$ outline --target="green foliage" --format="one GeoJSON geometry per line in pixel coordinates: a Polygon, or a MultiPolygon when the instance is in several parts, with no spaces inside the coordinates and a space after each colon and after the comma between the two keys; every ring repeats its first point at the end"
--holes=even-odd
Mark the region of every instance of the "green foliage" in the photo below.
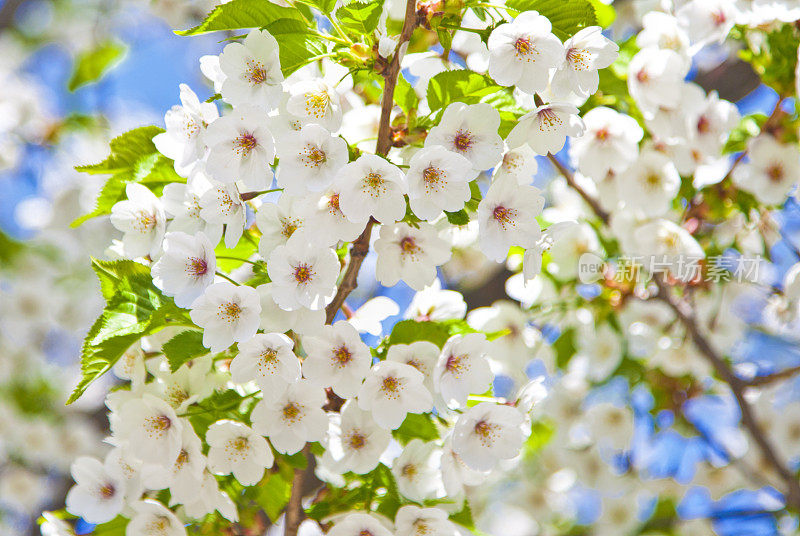
{"type": "Polygon", "coordinates": [[[254,500],[264,511],[272,522],[276,522],[281,513],[288,503],[291,493],[291,475],[288,480],[281,472],[274,473],[267,471],[265,476],[255,488],[255,495],[254,500]]]}
{"type": "Polygon", "coordinates": [[[76,401],[91,383],[110,369],[129,347],[143,336],[154,333],[167,325],[169,317],[187,322],[180,310],[153,285],[149,269],[132,261],[101,261],[93,258],[92,265],[99,278],[102,292],[107,302],[105,309],[90,329],[84,341],[81,354],[81,379],[68,400],[68,404],[76,401]]]}
{"type": "Polygon", "coordinates": [[[762,126],[767,122],[767,115],[761,113],[757,113],[743,117],[740,122],[731,132],[722,151],[725,154],[740,152],[745,150],[747,142],[750,138],[757,136],[761,131],[762,126]]]}
{"type": "Polygon", "coordinates": [[[764,42],[758,34],[757,44],[740,53],[741,57],[750,64],[765,84],[769,85],[783,97],[794,94],[795,76],[795,71],[797,64],[797,51],[800,44],[800,34],[793,24],[785,24],[778,29],[766,33],[764,42]]]}
{"type": "Polygon", "coordinates": [[[447,217],[448,222],[454,225],[465,225],[469,223],[469,216],[466,210],[462,209],[455,212],[449,212],[445,211],[446,219],[447,217]]]}
{"type": "Polygon", "coordinates": [[[190,29],[174,32],[179,35],[188,36],[223,30],[235,30],[251,28],[264,28],[272,23],[281,19],[292,19],[300,21],[304,20],[301,11],[295,8],[282,7],[266,0],[234,0],[219,5],[212,10],[203,22],[197,26],[190,29]]]}
{"type": "Polygon", "coordinates": [[[604,28],[610,27],[616,18],[616,11],[612,4],[607,4],[600,0],[589,0],[595,12],[597,24],[604,28]]]}
{"type": "Polygon", "coordinates": [[[322,13],[329,14],[332,12],[336,5],[336,0],[308,0],[307,4],[311,5],[319,9],[322,13]]]}
{"type": "Polygon", "coordinates": [[[429,414],[417,414],[409,413],[399,428],[392,431],[393,437],[403,445],[407,444],[414,439],[418,439],[427,442],[439,439],[440,435],[436,426],[429,414]]]}
{"type": "Polygon", "coordinates": [[[414,320],[404,320],[395,324],[389,337],[388,344],[409,344],[416,341],[423,340],[432,342],[441,348],[450,336],[447,326],[442,323],[426,321],[419,322],[414,320]]]}
{"type": "Polygon", "coordinates": [[[246,230],[242,238],[234,248],[227,248],[222,239],[217,246],[214,253],[217,258],[217,267],[225,272],[229,272],[241,266],[245,262],[236,259],[249,259],[258,251],[258,244],[257,239],[252,236],[250,231],[246,230]],[[219,258],[221,257],[234,257],[232,258],[219,258]]]}
{"type": "Polygon", "coordinates": [[[304,22],[296,19],[283,18],[273,22],[267,26],[267,30],[275,37],[279,46],[279,55],[282,71],[286,77],[316,57],[328,53],[325,44],[304,22]]]}
{"type": "MultiPolygon", "coordinates": [[[[562,41],[567,39],[583,28],[599,24],[594,8],[589,0],[510,0],[506,5],[510,8],[520,12],[529,11],[536,11],[549,19],[552,25],[552,32],[562,41]]],[[[608,15],[604,12],[604,16],[607,20],[608,15]]]]}
{"type": "Polygon", "coordinates": [[[482,98],[502,90],[492,79],[487,76],[466,70],[443,71],[430,79],[427,90],[427,98],[430,109],[434,111],[445,107],[453,102],[463,102],[467,104],[474,104],[480,102],[482,98]]]}
{"type": "Polygon", "coordinates": [[[99,164],[76,166],[75,170],[91,174],[110,174],[111,176],[102,188],[93,211],[76,219],[71,225],[75,227],[94,217],[110,213],[113,205],[125,198],[125,188],[128,183],[139,182],[158,194],[165,184],[186,181],[174,171],[173,161],[158,153],[152,141],[153,136],[165,131],[157,126],[146,126],[131,130],[113,139],[110,143],[110,155],[99,164]]]}
{"type": "Polygon", "coordinates": [[[68,91],[74,91],[79,88],[97,81],[110,69],[118,64],[125,52],[126,48],[122,43],[108,40],[98,44],[92,48],[78,54],[75,60],[71,77],[68,83],[68,91]]]}
{"type": "Polygon", "coordinates": [[[184,364],[192,359],[205,355],[210,351],[202,345],[203,334],[201,331],[191,330],[186,330],[179,333],[162,345],[162,351],[169,363],[172,373],[176,371],[184,364]]]}
{"type": "Polygon", "coordinates": [[[6,265],[12,261],[12,260],[23,248],[22,244],[11,238],[0,230],[0,264],[6,265]]]}
{"type": "Polygon", "coordinates": [[[416,109],[419,103],[419,99],[414,89],[408,81],[402,75],[398,75],[397,83],[394,94],[394,100],[408,117],[412,114],[416,115],[416,109]]]}
{"type": "Polygon", "coordinates": [[[337,9],[335,15],[338,22],[341,27],[359,36],[370,34],[377,28],[381,13],[383,4],[384,3],[380,1],[373,0],[368,2],[357,1],[348,3],[337,9]]]}

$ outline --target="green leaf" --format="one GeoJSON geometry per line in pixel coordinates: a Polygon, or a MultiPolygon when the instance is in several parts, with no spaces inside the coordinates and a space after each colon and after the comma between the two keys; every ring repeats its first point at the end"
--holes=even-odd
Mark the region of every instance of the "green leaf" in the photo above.
{"type": "Polygon", "coordinates": [[[463,209],[455,212],[449,212],[445,211],[445,214],[449,223],[460,226],[468,224],[470,220],[467,211],[463,209]]]}
{"type": "Polygon", "coordinates": [[[616,10],[611,4],[607,4],[600,0],[589,0],[594,9],[597,21],[597,24],[604,28],[608,28],[616,20],[616,10]]]}
{"type": "Polygon", "coordinates": [[[257,494],[255,499],[273,523],[275,522],[282,512],[289,500],[291,492],[291,482],[284,479],[280,473],[272,473],[268,471],[265,477],[257,486],[257,494]]]}
{"type": "Polygon", "coordinates": [[[722,151],[723,154],[729,154],[744,151],[748,140],[752,137],[757,136],[761,131],[762,126],[767,122],[767,115],[760,113],[756,113],[742,118],[739,124],[731,131],[728,139],[722,151]]]}
{"type": "Polygon", "coordinates": [[[440,73],[430,79],[427,89],[427,98],[430,109],[434,111],[445,107],[451,103],[459,101],[468,104],[474,104],[481,101],[481,98],[503,89],[496,85],[492,79],[484,75],[465,70],[453,70],[440,73]]]}
{"type": "Polygon", "coordinates": [[[173,161],[158,153],[152,141],[153,137],[164,130],[155,126],[144,126],[127,132],[110,141],[110,155],[101,162],[91,165],[76,166],[76,170],[91,174],[111,174],[99,193],[94,210],[76,219],[70,226],[76,227],[91,218],[110,213],[113,205],[125,198],[125,188],[128,183],[137,182],[145,185],[158,195],[166,184],[187,181],[175,173],[173,161]]]}
{"type": "Polygon", "coordinates": [[[365,2],[355,1],[347,4],[336,10],[335,16],[340,26],[347,30],[349,30],[360,36],[372,33],[377,28],[381,13],[383,3],[378,1],[365,2]]]}
{"type": "Polygon", "coordinates": [[[162,345],[162,350],[170,365],[172,372],[175,372],[185,363],[195,358],[208,354],[209,350],[202,345],[203,334],[201,331],[191,330],[186,330],[179,333],[162,345]]]}
{"type": "Polygon", "coordinates": [[[223,30],[235,30],[253,28],[262,28],[280,19],[292,19],[303,21],[302,13],[298,9],[279,6],[267,0],[232,0],[232,1],[219,5],[212,10],[203,22],[199,25],[190,29],[174,32],[179,35],[188,36],[223,30]]]}
{"type": "Polygon", "coordinates": [[[7,266],[11,261],[19,252],[23,250],[23,245],[10,237],[0,230],[0,263],[7,266]]]}
{"type": "Polygon", "coordinates": [[[778,29],[768,32],[764,41],[760,40],[756,50],[744,50],[739,53],[745,61],[749,62],[765,84],[769,85],[780,95],[785,97],[794,94],[795,72],[797,61],[797,51],[800,44],[800,33],[795,28],[793,24],[785,24],[778,29]]]}
{"type": "Polygon", "coordinates": [[[157,152],[151,139],[156,135],[165,131],[157,126],[144,126],[126,132],[110,141],[110,155],[99,164],[76,166],[75,170],[92,174],[113,174],[129,170],[134,167],[142,155],[148,155],[157,152]]]}
{"type": "Polygon", "coordinates": [[[121,43],[116,41],[105,41],[91,49],[78,54],[75,60],[72,74],[68,83],[68,91],[74,91],[81,87],[97,81],[110,69],[119,63],[126,50],[125,46],[121,43]]]}
{"type": "Polygon", "coordinates": [[[416,341],[425,340],[432,342],[441,348],[450,336],[447,326],[440,323],[427,321],[420,322],[413,320],[404,320],[397,323],[393,328],[388,340],[388,345],[399,344],[409,344],[416,341]]]}
{"type": "Polygon", "coordinates": [[[296,70],[310,62],[312,58],[325,54],[327,50],[324,42],[311,31],[304,22],[292,19],[281,19],[270,24],[267,29],[277,40],[279,47],[279,55],[283,76],[288,76],[296,70]]]}
{"type": "Polygon", "coordinates": [[[436,440],[440,437],[439,432],[430,415],[428,414],[417,414],[409,413],[399,428],[392,431],[392,436],[404,445],[415,439],[420,439],[425,442],[436,440]]]}
{"type": "Polygon", "coordinates": [[[449,519],[454,522],[465,527],[470,530],[475,531],[475,524],[470,506],[466,498],[464,501],[463,508],[459,511],[455,513],[450,515],[449,519]]]}
{"type": "Polygon", "coordinates": [[[329,14],[332,12],[336,5],[336,0],[309,0],[308,3],[319,9],[322,13],[329,14]]]}
{"type": "Polygon", "coordinates": [[[413,87],[402,75],[399,75],[397,81],[394,94],[394,100],[407,116],[411,115],[412,112],[415,112],[419,103],[419,99],[413,87]]]}
{"type": "Polygon", "coordinates": [[[95,526],[91,533],[92,536],[124,536],[126,533],[126,528],[129,522],[129,519],[122,516],[117,516],[116,518],[106,523],[95,526]]]}
{"type": "Polygon", "coordinates": [[[185,321],[185,314],[179,309],[154,286],[148,267],[137,268],[132,261],[103,261],[92,259],[93,268],[99,277],[102,291],[107,300],[107,304],[103,312],[90,329],[83,343],[81,357],[81,378],[66,404],[76,401],[91,383],[110,369],[128,348],[142,337],[156,332],[166,325],[168,316],[185,321]]]}
{"type": "Polygon", "coordinates": [[[597,25],[598,21],[592,3],[588,0],[510,0],[505,6],[520,12],[536,11],[549,19],[552,25],[552,32],[562,41],[567,39],[583,28],[590,26],[597,25]]]}

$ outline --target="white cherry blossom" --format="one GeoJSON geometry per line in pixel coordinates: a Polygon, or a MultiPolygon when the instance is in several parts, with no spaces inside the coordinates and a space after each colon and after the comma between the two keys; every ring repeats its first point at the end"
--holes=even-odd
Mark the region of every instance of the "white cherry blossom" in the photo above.
{"type": "Polygon", "coordinates": [[[516,148],[508,150],[505,154],[499,167],[495,170],[494,180],[512,176],[520,185],[526,185],[530,184],[538,169],[538,164],[536,158],[536,154],[526,143],[516,148]]]}
{"type": "Polygon", "coordinates": [[[137,183],[128,183],[125,189],[127,199],[117,203],[112,207],[110,219],[113,226],[124,233],[122,241],[125,256],[131,258],[147,256],[156,257],[161,249],[161,242],[165,232],[166,218],[163,206],[159,199],[146,187],[137,183]]]}
{"type": "Polygon", "coordinates": [[[316,335],[303,337],[303,345],[307,354],[302,366],[302,370],[305,377],[331,387],[336,394],[344,398],[349,398],[355,396],[371,365],[372,357],[368,347],[362,342],[356,329],[346,321],[338,321],[332,325],[326,325],[316,335]]]}
{"type": "Polygon", "coordinates": [[[424,378],[423,384],[433,394],[433,371],[439,356],[440,350],[436,345],[428,341],[416,341],[409,344],[394,344],[390,346],[387,352],[386,360],[405,364],[413,367],[423,374],[424,378]]]}
{"type": "Polygon", "coordinates": [[[79,516],[90,523],[105,523],[115,518],[123,509],[126,490],[126,483],[120,469],[112,464],[104,463],[92,457],[80,457],[72,464],[71,474],[75,484],[66,495],[66,510],[73,515],[79,516]]]}
{"type": "Polygon", "coordinates": [[[349,400],[341,409],[338,429],[332,425],[330,436],[328,440],[328,450],[327,455],[331,456],[341,471],[351,471],[361,475],[373,470],[378,465],[381,456],[387,448],[391,440],[391,432],[377,425],[369,412],[359,409],[355,400],[349,400]]]}
{"type": "Polygon", "coordinates": [[[225,226],[224,242],[226,247],[231,248],[235,247],[243,233],[246,219],[246,210],[238,189],[234,183],[216,183],[201,196],[199,200],[200,209],[199,214],[202,219],[207,222],[214,231],[209,230],[209,237],[212,241],[219,240],[222,232],[222,226],[225,226]]]}
{"type": "Polygon", "coordinates": [[[458,211],[471,196],[468,182],[476,176],[469,159],[439,146],[431,146],[420,150],[411,158],[406,176],[408,183],[408,192],[411,209],[419,218],[432,220],[439,216],[443,210],[458,211]]]}
{"type": "Polygon", "coordinates": [[[439,237],[436,229],[431,224],[421,223],[417,228],[404,223],[393,224],[381,226],[379,237],[374,246],[378,256],[376,263],[376,277],[384,286],[392,286],[402,280],[415,290],[421,290],[436,279],[436,268],[446,262],[452,256],[449,244],[439,237]]]}
{"type": "Polygon", "coordinates": [[[449,338],[442,349],[433,373],[434,386],[447,404],[462,407],[466,405],[468,395],[472,393],[482,394],[490,388],[493,377],[487,358],[488,347],[485,335],[478,333],[470,333],[462,335],[455,335],[449,338]]]}
{"type": "Polygon", "coordinates": [[[316,310],[322,309],[332,300],[336,290],[336,282],[340,266],[336,252],[329,248],[321,248],[305,240],[302,235],[297,235],[285,244],[274,249],[267,260],[268,274],[273,283],[272,296],[277,304],[283,309],[292,310],[304,307],[316,310]]]}
{"type": "Polygon", "coordinates": [[[355,161],[347,164],[340,170],[335,179],[335,183],[340,193],[339,198],[340,209],[351,222],[365,222],[371,216],[381,223],[392,223],[403,218],[405,214],[405,204],[406,182],[403,172],[395,165],[376,155],[365,153],[355,161]]]}
{"type": "Polygon", "coordinates": [[[258,384],[265,396],[272,396],[282,391],[287,385],[295,382],[299,379],[301,374],[300,361],[292,351],[293,341],[283,333],[266,333],[255,335],[247,341],[241,342],[238,346],[239,352],[230,364],[231,377],[234,382],[243,383],[254,381],[258,384]]]}
{"type": "Polygon", "coordinates": [[[326,401],[325,390],[317,383],[302,379],[290,385],[278,397],[271,401],[263,400],[256,404],[251,415],[253,430],[268,437],[275,450],[285,454],[293,454],[301,450],[306,442],[322,441],[328,428],[328,418],[322,408],[326,401]]]}
{"type": "Polygon", "coordinates": [[[400,493],[411,500],[421,502],[434,496],[441,485],[439,473],[437,468],[439,453],[434,443],[430,442],[426,443],[418,439],[412,439],[404,448],[401,454],[393,461],[391,469],[400,493]]]}
{"type": "Polygon", "coordinates": [[[320,196],[308,195],[301,200],[306,221],[307,228],[314,231],[305,235],[307,239],[322,246],[332,246],[341,241],[352,241],[359,236],[364,229],[366,222],[353,222],[342,212],[340,204],[340,187],[335,185],[324,191],[320,196]]]}
{"type": "Polygon", "coordinates": [[[637,122],[629,116],[606,107],[597,107],[592,109],[582,117],[586,128],[584,135],[571,141],[569,152],[570,159],[576,164],[578,170],[586,176],[601,180],[610,172],[618,173],[622,171],[636,159],[638,152],[638,143],[642,139],[644,132],[637,122]]]}
{"type": "Polygon", "coordinates": [[[262,109],[252,106],[237,106],[232,112],[216,120],[208,126],[205,136],[209,149],[206,165],[207,173],[216,180],[225,183],[240,181],[253,190],[263,190],[271,184],[273,175],[270,167],[275,157],[275,147],[273,137],[266,123],[266,114],[262,109]]]}
{"type": "Polygon", "coordinates": [[[214,281],[216,266],[216,258],[214,254],[214,247],[208,239],[202,232],[193,236],[182,232],[169,232],[165,234],[163,245],[164,254],[152,267],[153,284],[169,296],[174,296],[176,306],[187,308],[214,281]]]}
{"type": "Polygon", "coordinates": [[[412,366],[392,361],[383,361],[373,366],[358,391],[358,404],[361,409],[371,411],[376,423],[380,426],[387,429],[398,429],[408,413],[422,413],[431,411],[434,403],[431,394],[424,385],[425,376],[412,366]]]}
{"type": "Polygon", "coordinates": [[[393,536],[393,532],[375,515],[366,513],[354,512],[348,514],[336,522],[327,534],[331,536],[393,536]]]}
{"type": "Polygon", "coordinates": [[[481,471],[492,469],[500,460],[509,459],[518,455],[522,445],[523,437],[521,427],[524,420],[523,414],[517,409],[511,406],[482,402],[469,409],[459,417],[453,431],[453,449],[469,467],[481,471]]]}
{"type": "Polygon", "coordinates": [[[644,112],[649,113],[655,112],[659,107],[674,108],[678,106],[681,96],[681,86],[688,71],[689,66],[682,56],[672,50],[666,49],[646,48],[637,53],[631,60],[628,67],[628,77],[627,81],[630,94],[644,112]]]}
{"type": "Polygon", "coordinates": [[[510,177],[494,180],[478,206],[479,235],[481,249],[489,258],[499,262],[505,259],[511,246],[533,247],[542,235],[536,218],[541,212],[544,205],[544,198],[538,188],[531,186],[522,186],[510,177]]]}
{"type": "Polygon", "coordinates": [[[599,75],[598,70],[608,67],[616,60],[619,48],[617,44],[605,37],[600,26],[590,26],[580,30],[564,43],[565,54],[563,63],[555,73],[551,82],[554,93],[567,96],[571,92],[581,97],[588,97],[596,92],[599,84],[599,75]]]}
{"type": "Polygon", "coordinates": [[[173,512],[155,500],[148,499],[132,504],[133,515],[126,527],[126,536],[186,536],[186,530],[184,525],[173,512]]]}
{"type": "Polygon", "coordinates": [[[765,133],[748,141],[748,152],[749,160],[745,163],[739,165],[733,172],[733,181],[738,187],[751,193],[762,203],[773,205],[782,204],[785,200],[793,185],[797,183],[800,176],[800,153],[795,145],[787,144],[781,144],[773,137],[765,133]]]}
{"type": "Polygon", "coordinates": [[[506,140],[509,147],[513,149],[527,143],[535,153],[545,156],[549,153],[555,154],[563,147],[567,136],[574,137],[579,137],[583,135],[585,127],[576,107],[566,103],[553,102],[548,104],[544,104],[520,117],[518,122],[511,131],[506,140]]]}
{"type": "Polygon", "coordinates": [[[645,150],[640,154],[638,159],[619,177],[618,188],[618,195],[632,212],[638,210],[649,216],[658,216],[665,213],[669,208],[680,187],[680,177],[674,165],[666,155],[653,150],[645,150]]]}
{"type": "Polygon", "coordinates": [[[549,20],[535,11],[528,11],[519,14],[512,22],[503,24],[494,29],[488,39],[489,59],[489,75],[499,84],[505,86],[515,85],[524,92],[531,93],[543,91],[547,87],[550,70],[556,68],[564,61],[564,46],[551,31],[552,26],[549,20]]]}
{"type": "Polygon", "coordinates": [[[120,443],[124,444],[131,453],[142,461],[166,467],[170,467],[179,455],[182,443],[182,430],[183,424],[169,404],[161,399],[149,394],[144,394],[139,398],[134,398],[124,403],[119,410],[118,418],[111,421],[112,434],[120,443]]]}
{"type": "Polygon", "coordinates": [[[397,511],[395,519],[395,532],[396,536],[454,536],[457,532],[455,525],[449,520],[447,512],[440,508],[435,507],[423,508],[413,505],[404,505],[397,511]]]}
{"type": "Polygon", "coordinates": [[[257,292],[252,287],[244,286],[238,286],[226,281],[222,281],[209,286],[203,294],[192,303],[190,315],[193,322],[203,328],[203,345],[213,352],[219,352],[229,347],[235,342],[243,342],[249,340],[257,331],[260,321],[261,306],[257,292]]]}
{"type": "Polygon", "coordinates": [[[286,106],[288,113],[296,117],[304,124],[317,124],[332,132],[338,131],[341,126],[342,118],[342,111],[339,94],[335,90],[322,80],[317,79],[298,82],[292,85],[288,89],[290,96],[286,106]]]}
{"type": "Polygon", "coordinates": [[[257,484],[261,479],[266,468],[273,467],[274,457],[266,440],[244,424],[236,421],[225,419],[211,424],[206,433],[206,441],[209,447],[208,456],[209,469],[216,474],[232,474],[238,482],[245,486],[251,486],[257,484]]]}
{"type": "Polygon", "coordinates": [[[498,131],[500,124],[500,115],[491,105],[484,103],[469,105],[460,102],[456,102],[447,106],[437,126],[431,128],[425,140],[425,147],[439,145],[468,159],[475,170],[485,170],[494,167],[500,159],[503,143],[498,131]]]}
{"type": "Polygon", "coordinates": [[[182,175],[188,175],[198,161],[205,157],[206,143],[204,134],[207,126],[219,117],[219,113],[214,103],[201,103],[195,93],[186,84],[180,84],[180,95],[181,105],[174,105],[165,115],[166,131],[155,136],[152,141],[160,153],[174,160],[175,171],[182,175]]]}
{"type": "Polygon", "coordinates": [[[348,161],[347,143],[340,137],[331,135],[329,131],[320,125],[310,124],[297,131],[289,132],[277,138],[277,151],[280,162],[277,175],[277,183],[286,193],[299,196],[305,195],[307,191],[322,191],[330,186],[336,174],[348,161]]]}
{"type": "Polygon", "coordinates": [[[220,92],[224,101],[235,106],[254,104],[270,109],[275,107],[281,100],[283,76],[279,59],[279,48],[276,40],[267,30],[252,30],[241,43],[235,42],[226,45],[219,57],[219,67],[225,78],[220,87],[220,92]]]}
{"type": "Polygon", "coordinates": [[[256,213],[256,222],[261,235],[259,246],[259,254],[264,258],[268,258],[272,251],[277,247],[285,244],[293,234],[304,227],[305,219],[300,209],[301,199],[283,193],[277,203],[266,202],[261,205],[256,213]]]}

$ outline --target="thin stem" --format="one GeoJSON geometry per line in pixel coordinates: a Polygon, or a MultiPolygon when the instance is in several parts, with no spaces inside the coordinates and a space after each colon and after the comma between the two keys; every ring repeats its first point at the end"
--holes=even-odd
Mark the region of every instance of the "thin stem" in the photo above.
{"type": "Polygon", "coordinates": [[[243,201],[246,201],[265,194],[270,193],[281,191],[284,190],[281,188],[272,189],[259,191],[254,191],[241,193],[240,196],[243,201]]]}
{"type": "Polygon", "coordinates": [[[595,214],[602,220],[604,224],[608,225],[609,221],[609,215],[600,205],[598,201],[583,190],[575,181],[574,176],[555,156],[550,153],[548,153],[547,157],[554,166],[566,180],[569,186],[575,190],[592,209],[595,214]]]}
{"type": "Polygon", "coordinates": [[[237,282],[228,276],[224,274],[219,271],[214,272],[218,276],[223,278],[237,286],[240,286],[240,283],[237,282]]]}
{"type": "Polygon", "coordinates": [[[233,260],[251,264],[254,265],[259,264],[255,261],[253,261],[233,256],[228,256],[216,255],[216,258],[219,259],[233,260]]]}

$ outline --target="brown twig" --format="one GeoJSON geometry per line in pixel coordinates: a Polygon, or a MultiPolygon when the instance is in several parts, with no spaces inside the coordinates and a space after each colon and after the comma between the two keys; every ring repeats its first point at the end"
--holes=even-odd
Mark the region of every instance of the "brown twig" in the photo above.
{"type": "MultiPolygon", "coordinates": [[[[392,109],[394,105],[394,91],[400,70],[400,57],[404,49],[404,44],[409,41],[414,29],[417,25],[416,0],[407,0],[405,16],[401,33],[391,62],[382,73],[385,81],[381,102],[381,113],[375,154],[385,156],[392,146],[391,127],[390,122],[392,109]]],[[[351,245],[350,260],[332,301],[326,308],[326,323],[330,324],[352,290],[356,288],[358,274],[364,259],[368,253],[371,233],[375,220],[371,218],[362,233],[351,245]]],[[[310,469],[311,463],[306,470],[296,469],[293,477],[291,496],[286,508],[284,536],[296,536],[299,526],[305,515],[302,504],[303,489],[306,476],[310,469]]],[[[311,457],[307,444],[303,451],[306,457],[311,457]]]]}
{"type": "MultiPolygon", "coordinates": [[[[304,512],[302,504],[303,492],[307,470],[299,469],[295,469],[293,478],[290,498],[287,504],[284,522],[285,523],[284,536],[296,536],[300,525],[304,518],[304,512]]],[[[302,451],[303,455],[308,459],[310,456],[310,450],[307,443],[302,451]]]]}
{"type": "MultiPolygon", "coordinates": [[[[685,302],[675,298],[670,294],[668,286],[659,278],[653,277],[659,291],[655,297],[668,305],[675,313],[677,318],[684,326],[696,347],[711,365],[722,380],[729,385],[740,409],[742,424],[756,444],[764,458],[785,483],[787,490],[785,494],[785,503],[800,511],[800,483],[780,458],[772,444],[766,437],[758,424],[753,411],[745,396],[745,391],[749,384],[737,376],[700,330],[690,306],[685,302]]],[[[575,189],[604,223],[608,224],[608,215],[597,202],[576,184],[571,173],[552,156],[547,155],[565,178],[570,186],[575,189]]]]}
{"type": "Polygon", "coordinates": [[[745,382],[748,386],[761,386],[777,382],[788,379],[800,373],[800,366],[795,366],[773,373],[755,377],[745,382]]]}
{"type": "Polygon", "coordinates": [[[565,179],[569,186],[573,188],[591,208],[596,215],[607,225],[609,224],[609,215],[600,205],[598,200],[591,196],[576,183],[572,172],[567,169],[553,154],[548,153],[547,157],[565,179]]]}

